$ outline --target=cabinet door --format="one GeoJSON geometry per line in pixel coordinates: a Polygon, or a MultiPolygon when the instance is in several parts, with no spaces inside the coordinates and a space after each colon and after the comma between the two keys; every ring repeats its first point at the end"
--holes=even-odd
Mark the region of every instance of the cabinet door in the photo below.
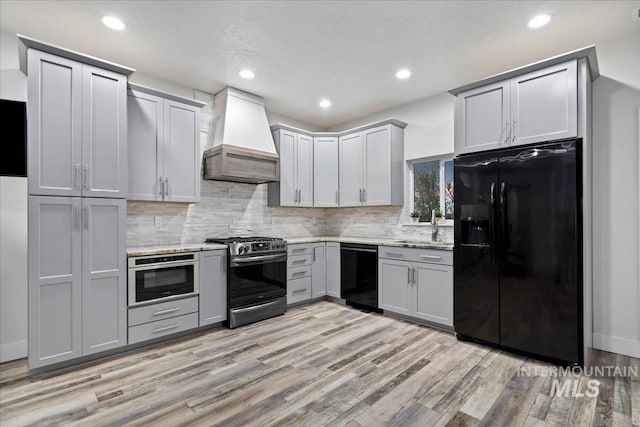
{"type": "Polygon", "coordinates": [[[28,106],[27,110],[28,122],[28,176],[29,194],[40,195],[80,196],[80,187],[82,112],[82,64],[35,50],[28,49],[28,106]]]}
{"type": "Polygon", "coordinates": [[[285,130],[278,130],[279,134],[276,139],[278,152],[280,159],[280,180],[279,184],[280,192],[280,206],[296,206],[297,198],[297,185],[296,180],[297,172],[296,149],[296,134],[285,130]]]}
{"type": "Polygon", "coordinates": [[[82,339],[83,355],[95,353],[127,345],[127,310],[126,223],[126,199],[82,198],[82,317],[82,339]]]}
{"type": "Polygon", "coordinates": [[[296,143],[297,171],[297,175],[298,201],[297,206],[306,207],[313,207],[313,138],[306,135],[298,134],[296,143]]]}
{"type": "Polygon", "coordinates": [[[339,193],[340,199],[340,206],[360,206],[363,204],[362,199],[362,193],[363,187],[362,183],[363,165],[362,133],[356,133],[339,138],[339,151],[340,149],[339,164],[340,173],[339,175],[340,189],[339,193]]]}
{"type": "Polygon", "coordinates": [[[510,126],[510,80],[500,82],[461,93],[457,96],[455,106],[455,154],[461,154],[500,148],[506,145],[510,126]]]}
{"type": "Polygon", "coordinates": [[[412,286],[410,282],[411,263],[404,261],[399,261],[384,259],[379,259],[378,266],[378,296],[381,309],[405,315],[411,315],[412,286]]]}
{"type": "Polygon", "coordinates": [[[413,289],[414,294],[412,312],[412,316],[422,319],[448,326],[453,326],[453,270],[451,266],[447,266],[423,263],[414,263],[415,273],[415,283],[413,289]]]}
{"type": "Polygon", "coordinates": [[[82,93],[82,172],[83,182],[82,195],[86,197],[96,197],[125,198],[127,194],[127,155],[126,76],[83,64],[82,93]]]}
{"type": "Polygon", "coordinates": [[[577,72],[576,59],[568,62],[516,77],[511,79],[511,114],[513,129],[512,144],[519,145],[575,137],[577,136],[577,72]]]}
{"type": "Polygon", "coordinates": [[[319,243],[317,244],[313,244],[312,249],[313,253],[312,272],[312,298],[324,297],[327,292],[327,267],[326,258],[325,243],[319,243]]]}
{"type": "Polygon", "coordinates": [[[338,181],[339,171],[339,162],[338,137],[316,137],[314,140],[314,153],[313,155],[314,165],[313,169],[314,201],[314,207],[335,207],[339,205],[338,181]]]}
{"type": "Polygon", "coordinates": [[[220,251],[207,251],[201,252],[199,266],[200,271],[199,278],[199,325],[203,326],[215,323],[221,322],[227,319],[227,277],[226,250],[220,251]]]}
{"type": "Polygon", "coordinates": [[[364,193],[363,197],[366,205],[391,205],[391,125],[379,127],[367,130],[363,132],[364,155],[364,193]]]}
{"type": "Polygon", "coordinates": [[[161,201],[163,197],[163,178],[161,169],[163,162],[163,129],[162,125],[163,99],[140,91],[129,91],[127,98],[128,132],[128,200],[161,201]]]}
{"type": "Polygon", "coordinates": [[[176,202],[200,202],[200,168],[201,164],[200,135],[200,108],[165,99],[163,102],[164,106],[163,122],[164,128],[163,148],[164,200],[176,202]]]}
{"type": "Polygon", "coordinates": [[[340,283],[340,244],[335,242],[326,242],[326,276],[327,296],[338,298],[341,298],[340,283]]]}
{"type": "Polygon", "coordinates": [[[28,203],[29,277],[28,332],[28,366],[32,369],[78,357],[82,354],[81,336],[82,324],[82,290],[81,263],[80,198],[30,196],[28,203]]]}

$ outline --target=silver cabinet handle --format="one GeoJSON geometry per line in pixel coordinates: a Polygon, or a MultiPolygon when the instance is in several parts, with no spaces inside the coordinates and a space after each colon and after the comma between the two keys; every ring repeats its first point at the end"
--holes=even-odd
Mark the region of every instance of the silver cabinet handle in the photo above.
{"type": "Polygon", "coordinates": [[[306,261],[304,260],[296,260],[292,262],[292,264],[296,264],[303,263],[306,261]]]}
{"type": "Polygon", "coordinates": [[[294,248],[296,249],[292,249],[292,253],[305,252],[307,251],[307,248],[294,248]]]}
{"type": "Polygon", "coordinates": [[[87,165],[85,165],[83,169],[83,174],[82,178],[83,184],[84,189],[89,189],[89,182],[88,184],[89,176],[89,166],[87,165]]]}
{"type": "Polygon", "coordinates": [[[413,268],[413,274],[412,276],[414,286],[416,283],[416,277],[417,269],[415,268],[413,268]]]}
{"type": "Polygon", "coordinates": [[[515,142],[516,134],[516,121],[514,118],[513,123],[513,127],[511,137],[511,143],[513,144],[515,142]]]}
{"type": "Polygon", "coordinates": [[[360,202],[364,202],[363,201],[362,189],[360,187],[359,191],[360,193],[359,200],[360,198],[360,202]]]}
{"type": "Polygon", "coordinates": [[[157,333],[173,329],[177,328],[181,325],[177,324],[173,324],[175,325],[172,325],[155,329],[153,329],[152,333],[157,333]]]}
{"type": "Polygon", "coordinates": [[[410,268],[408,268],[407,271],[408,274],[407,275],[408,284],[411,284],[412,283],[411,278],[411,273],[412,269],[410,268]]]}
{"type": "Polygon", "coordinates": [[[165,197],[169,195],[169,182],[168,177],[165,177],[164,190],[165,197]]]}
{"type": "Polygon", "coordinates": [[[74,206],[73,221],[73,228],[78,231],[80,231],[80,208],[76,206],[74,206]]]}
{"type": "Polygon", "coordinates": [[[312,255],[313,253],[313,262],[317,261],[316,260],[316,249],[318,248],[313,248],[312,255]]]}
{"type": "Polygon", "coordinates": [[[386,255],[389,257],[395,258],[399,258],[403,257],[403,254],[400,253],[386,252],[386,255]]]}
{"type": "Polygon", "coordinates": [[[440,260],[441,258],[441,256],[427,255],[420,255],[421,258],[425,258],[429,259],[440,260]]]}
{"type": "Polygon", "coordinates": [[[338,192],[336,189],[335,194],[335,203],[337,204],[339,203],[339,199],[338,192]]]}
{"type": "MultiPolygon", "coordinates": [[[[226,266],[227,268],[226,262],[226,258],[225,256],[221,256],[222,270],[223,274],[226,274],[226,266]]],[[[225,281],[227,280],[225,279],[224,279],[225,281]]]]}
{"type": "Polygon", "coordinates": [[[307,291],[306,287],[305,289],[300,289],[294,290],[293,289],[292,294],[295,294],[305,292],[307,291]]]}
{"type": "Polygon", "coordinates": [[[88,230],[89,228],[89,207],[87,206],[84,207],[84,211],[83,218],[84,228],[88,230]]]}
{"type": "Polygon", "coordinates": [[[506,145],[509,141],[510,137],[510,133],[509,120],[506,120],[505,123],[504,132],[505,138],[504,142],[506,145]]]}
{"type": "Polygon", "coordinates": [[[295,272],[291,275],[294,276],[299,275],[303,275],[309,273],[306,271],[298,271],[300,272],[295,272]]]}
{"type": "Polygon", "coordinates": [[[363,202],[365,202],[366,204],[367,196],[366,189],[363,189],[363,202]]]}
{"type": "Polygon", "coordinates": [[[79,189],[80,185],[79,181],[80,165],[78,164],[76,164],[74,168],[73,183],[74,190],[75,189],[79,189]]]}
{"type": "Polygon", "coordinates": [[[159,191],[159,195],[162,196],[163,196],[164,192],[164,184],[163,177],[160,177],[159,180],[158,187],[159,191]]]}
{"type": "Polygon", "coordinates": [[[158,316],[162,315],[176,312],[180,310],[179,306],[174,308],[168,309],[155,312],[152,313],[153,316],[158,316]]]}

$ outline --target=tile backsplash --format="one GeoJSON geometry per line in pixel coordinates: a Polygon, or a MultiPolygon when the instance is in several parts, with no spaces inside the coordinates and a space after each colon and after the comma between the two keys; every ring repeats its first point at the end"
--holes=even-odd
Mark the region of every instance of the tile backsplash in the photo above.
{"type": "MultiPolygon", "coordinates": [[[[402,226],[409,221],[408,212],[403,207],[312,208],[267,207],[267,184],[250,184],[201,180],[201,202],[192,204],[155,202],[127,201],[127,247],[195,243],[204,241],[208,237],[224,237],[234,235],[261,235],[283,237],[343,236],[358,237],[384,237],[404,239],[431,239],[431,227],[402,226]]],[[[196,91],[196,99],[207,103],[201,114],[201,153],[205,149],[211,126],[213,95],[196,91]]],[[[441,227],[437,240],[453,240],[453,227],[441,227]]]]}

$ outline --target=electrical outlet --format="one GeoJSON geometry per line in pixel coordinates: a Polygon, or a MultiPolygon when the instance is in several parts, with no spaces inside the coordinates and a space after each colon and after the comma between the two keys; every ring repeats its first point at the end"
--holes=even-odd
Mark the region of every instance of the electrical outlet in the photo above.
{"type": "Polygon", "coordinates": [[[162,217],[160,216],[154,216],[154,223],[155,227],[161,227],[162,225],[162,217]]]}

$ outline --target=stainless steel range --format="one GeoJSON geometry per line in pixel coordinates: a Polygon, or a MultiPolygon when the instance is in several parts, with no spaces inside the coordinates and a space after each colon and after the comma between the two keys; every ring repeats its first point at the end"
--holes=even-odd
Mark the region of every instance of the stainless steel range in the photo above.
{"type": "Polygon", "coordinates": [[[229,327],[233,328],[283,314],[286,310],[287,243],[283,239],[267,237],[231,237],[229,238],[208,238],[205,242],[224,244],[228,246],[227,302],[229,327]]]}

